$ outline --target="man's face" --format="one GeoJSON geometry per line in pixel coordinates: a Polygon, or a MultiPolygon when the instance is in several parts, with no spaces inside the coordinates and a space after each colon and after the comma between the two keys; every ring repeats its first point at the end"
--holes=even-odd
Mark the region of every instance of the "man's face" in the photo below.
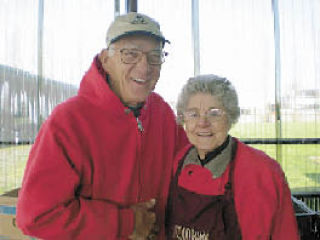
{"type": "Polygon", "coordinates": [[[126,49],[131,49],[140,50],[145,53],[155,50],[160,50],[162,49],[160,41],[148,36],[139,35],[137,36],[130,36],[124,37],[109,46],[109,49],[104,50],[101,54],[100,58],[104,69],[109,75],[112,89],[122,102],[130,106],[134,106],[145,101],[149,94],[153,91],[160,76],[161,65],[152,65],[148,63],[146,54],[142,54],[141,59],[136,63],[124,63],[121,59],[121,50],[126,49]]]}

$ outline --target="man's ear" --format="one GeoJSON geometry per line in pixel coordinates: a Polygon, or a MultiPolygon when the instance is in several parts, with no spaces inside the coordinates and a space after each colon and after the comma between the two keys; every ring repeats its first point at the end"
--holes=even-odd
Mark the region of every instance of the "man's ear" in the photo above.
{"type": "Polygon", "coordinates": [[[109,54],[108,49],[104,49],[100,52],[99,57],[100,62],[104,65],[108,60],[109,56],[109,54]]]}

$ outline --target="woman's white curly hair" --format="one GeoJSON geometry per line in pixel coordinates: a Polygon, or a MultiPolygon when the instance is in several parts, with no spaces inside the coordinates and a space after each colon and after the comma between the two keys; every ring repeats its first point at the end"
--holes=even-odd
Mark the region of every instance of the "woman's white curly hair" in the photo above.
{"type": "Polygon", "coordinates": [[[211,74],[206,75],[200,75],[193,77],[189,78],[187,82],[183,87],[181,92],[179,95],[177,105],[176,107],[177,111],[177,124],[184,125],[183,112],[185,111],[189,101],[190,97],[196,94],[200,93],[204,93],[209,94],[216,97],[220,101],[226,112],[230,126],[234,124],[238,121],[240,114],[240,109],[238,103],[238,98],[237,93],[234,87],[228,79],[211,74]]]}

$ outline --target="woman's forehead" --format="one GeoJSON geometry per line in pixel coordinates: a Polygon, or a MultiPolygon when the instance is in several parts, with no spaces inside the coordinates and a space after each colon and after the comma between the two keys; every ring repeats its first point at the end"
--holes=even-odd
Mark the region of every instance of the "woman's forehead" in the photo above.
{"type": "Polygon", "coordinates": [[[204,109],[206,110],[212,108],[222,108],[222,104],[217,96],[214,96],[208,93],[197,93],[190,96],[187,106],[187,109],[204,109]]]}

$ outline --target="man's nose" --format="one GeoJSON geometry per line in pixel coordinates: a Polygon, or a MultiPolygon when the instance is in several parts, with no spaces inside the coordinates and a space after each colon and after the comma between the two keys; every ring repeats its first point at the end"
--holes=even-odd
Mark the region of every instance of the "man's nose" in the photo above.
{"type": "Polygon", "coordinates": [[[150,64],[148,62],[148,58],[146,53],[142,53],[142,54],[139,60],[136,64],[137,66],[142,68],[146,68],[146,70],[148,70],[150,66],[150,64]]]}

